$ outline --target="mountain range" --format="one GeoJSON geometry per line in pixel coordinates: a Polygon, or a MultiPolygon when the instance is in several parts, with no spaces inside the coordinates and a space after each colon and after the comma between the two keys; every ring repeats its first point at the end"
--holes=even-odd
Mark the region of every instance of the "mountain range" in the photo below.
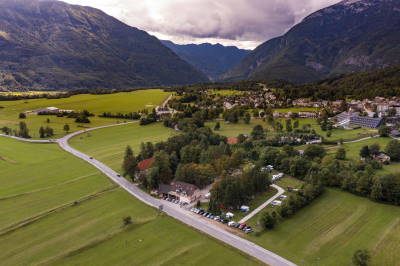
{"type": "Polygon", "coordinates": [[[192,44],[180,45],[166,40],[162,43],[171,49],[179,56],[205,74],[212,80],[217,80],[223,74],[239,63],[243,58],[251,52],[250,50],[240,49],[233,46],[224,46],[220,44],[212,44],[208,43],[198,44],[192,44]]]}
{"type": "Polygon", "coordinates": [[[125,24],[97,9],[93,8],[67,4],[59,1],[44,0],[0,0],[0,88],[17,89],[29,88],[42,89],[103,88],[124,88],[136,86],[151,86],[185,84],[209,81],[206,76],[188,63],[180,58],[156,38],[143,31],[125,24]]]}
{"type": "Polygon", "coordinates": [[[222,77],[226,80],[250,79],[255,80],[282,79],[292,82],[300,83],[311,82],[342,74],[373,70],[395,65],[400,65],[400,0],[346,0],[313,13],[291,29],[284,35],[268,41],[259,46],[236,66],[222,77]]]}

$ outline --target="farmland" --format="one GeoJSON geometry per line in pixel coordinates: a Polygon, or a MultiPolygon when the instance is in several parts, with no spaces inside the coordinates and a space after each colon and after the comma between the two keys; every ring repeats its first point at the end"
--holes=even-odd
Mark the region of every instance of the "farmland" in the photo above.
{"type": "Polygon", "coordinates": [[[72,138],[70,142],[73,147],[85,153],[90,155],[106,164],[110,167],[117,171],[121,171],[121,167],[125,149],[129,144],[137,155],[140,150],[140,144],[143,142],[151,142],[155,143],[164,140],[177,133],[173,130],[165,127],[160,123],[153,124],[145,126],[140,126],[137,122],[136,124],[124,125],[119,127],[96,130],[89,133],[80,135],[72,138]]]}
{"type": "MultiPolygon", "coordinates": [[[[371,253],[372,258],[371,265],[397,265],[400,258],[400,248],[398,244],[400,240],[400,207],[381,204],[341,191],[328,189],[325,193],[309,206],[301,210],[291,218],[283,221],[274,229],[261,234],[247,236],[250,240],[287,258],[300,265],[350,265],[352,256],[356,249],[368,249],[371,253]]],[[[254,217],[249,223],[254,225],[258,218],[254,217]]]]}
{"type": "Polygon", "coordinates": [[[3,265],[31,265],[35,264],[56,265],[96,265],[100,264],[131,265],[144,265],[181,264],[202,265],[206,264],[221,265],[257,265],[256,261],[190,228],[183,225],[140,202],[127,193],[110,182],[106,177],[84,162],[62,151],[54,144],[28,144],[0,137],[0,180],[2,184],[0,191],[1,220],[0,225],[0,259],[3,265]],[[122,217],[132,216],[133,225],[123,226],[122,217]]]}
{"type": "Polygon", "coordinates": [[[25,121],[33,138],[39,138],[38,130],[42,126],[51,126],[55,131],[55,138],[65,135],[63,128],[66,123],[70,126],[70,132],[78,131],[86,127],[94,127],[122,122],[122,119],[112,119],[96,117],[90,117],[91,124],[76,124],[73,119],[64,117],[27,115],[26,119],[18,119],[19,113],[46,107],[55,107],[68,110],[81,111],[85,109],[96,115],[102,114],[104,112],[110,112],[115,113],[119,112],[124,113],[134,112],[145,109],[151,110],[164,101],[170,94],[160,90],[144,90],[139,91],[101,95],[76,95],[68,98],[56,99],[38,99],[11,101],[0,101],[0,116],[0,127],[6,126],[15,129],[18,125],[20,121],[25,121]],[[49,117],[50,123],[46,122],[49,117]]]}

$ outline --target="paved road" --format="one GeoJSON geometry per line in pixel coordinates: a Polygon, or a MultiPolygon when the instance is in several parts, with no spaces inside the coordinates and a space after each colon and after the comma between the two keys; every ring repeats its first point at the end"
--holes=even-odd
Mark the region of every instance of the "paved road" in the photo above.
{"type": "Polygon", "coordinates": [[[241,220],[240,219],[239,223],[244,223],[246,222],[262,210],[267,206],[273,201],[277,199],[280,196],[285,193],[285,190],[278,186],[274,184],[270,186],[278,190],[278,193],[276,194],[250,213],[241,220]]]}
{"type": "Polygon", "coordinates": [[[144,192],[135,185],[131,183],[124,178],[119,176],[119,174],[96,159],[91,159],[91,157],[71,147],[68,142],[70,138],[88,131],[115,126],[122,125],[124,124],[118,124],[89,129],[76,132],[57,140],[57,141],[61,148],[79,158],[89,163],[98,169],[119,185],[129,193],[137,198],[146,204],[156,208],[163,206],[163,212],[172,217],[225,243],[236,248],[249,255],[252,256],[265,263],[272,266],[295,266],[295,264],[283,258],[278,255],[259,246],[251,242],[229,232],[218,226],[198,218],[191,213],[185,210],[155,198],[144,192]]]}

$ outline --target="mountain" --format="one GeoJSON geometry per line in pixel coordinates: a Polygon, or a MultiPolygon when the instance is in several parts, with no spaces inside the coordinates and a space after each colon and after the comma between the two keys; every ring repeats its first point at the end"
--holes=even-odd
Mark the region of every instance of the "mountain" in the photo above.
{"type": "Polygon", "coordinates": [[[179,57],[156,38],[143,31],[125,24],[99,10],[93,8],[66,4],[62,2],[50,0],[0,0],[0,87],[16,89],[21,88],[49,89],[96,88],[123,88],[135,86],[148,86],[186,84],[208,81],[207,77],[179,57]]]}
{"type": "Polygon", "coordinates": [[[207,43],[196,45],[197,44],[179,45],[169,41],[161,41],[183,59],[207,75],[210,79],[215,80],[221,75],[225,73],[241,61],[244,57],[250,53],[250,50],[239,49],[239,48],[232,46],[224,46],[220,44],[214,45],[207,43]]]}
{"type": "Polygon", "coordinates": [[[284,79],[292,82],[301,83],[310,82],[341,74],[373,70],[400,64],[400,0],[347,0],[316,12],[305,18],[302,22],[295,26],[284,35],[266,42],[258,47],[239,64],[223,76],[227,80],[250,79],[258,80],[269,79],[284,79]]]}

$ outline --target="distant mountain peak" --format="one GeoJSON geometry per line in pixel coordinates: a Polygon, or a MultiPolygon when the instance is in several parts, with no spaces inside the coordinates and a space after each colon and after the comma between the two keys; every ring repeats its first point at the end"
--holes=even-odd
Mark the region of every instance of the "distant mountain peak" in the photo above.
{"type": "Polygon", "coordinates": [[[210,79],[215,80],[221,75],[241,61],[250,51],[241,49],[234,46],[224,46],[220,43],[214,44],[209,43],[195,44],[176,44],[170,41],[161,41],[183,59],[207,75],[210,79]]]}
{"type": "Polygon", "coordinates": [[[157,39],[146,32],[127,25],[95,8],[72,5],[57,0],[0,0],[0,88],[57,89],[90,88],[124,88],[136,86],[151,86],[188,84],[208,81],[206,76],[189,64],[180,58],[157,39]]]}
{"type": "Polygon", "coordinates": [[[395,65],[400,65],[400,0],[345,0],[311,14],[300,23],[296,25],[284,35],[268,41],[258,47],[239,64],[223,76],[226,80],[249,79],[283,79],[294,82],[310,82],[341,74],[373,70],[395,65]]]}

